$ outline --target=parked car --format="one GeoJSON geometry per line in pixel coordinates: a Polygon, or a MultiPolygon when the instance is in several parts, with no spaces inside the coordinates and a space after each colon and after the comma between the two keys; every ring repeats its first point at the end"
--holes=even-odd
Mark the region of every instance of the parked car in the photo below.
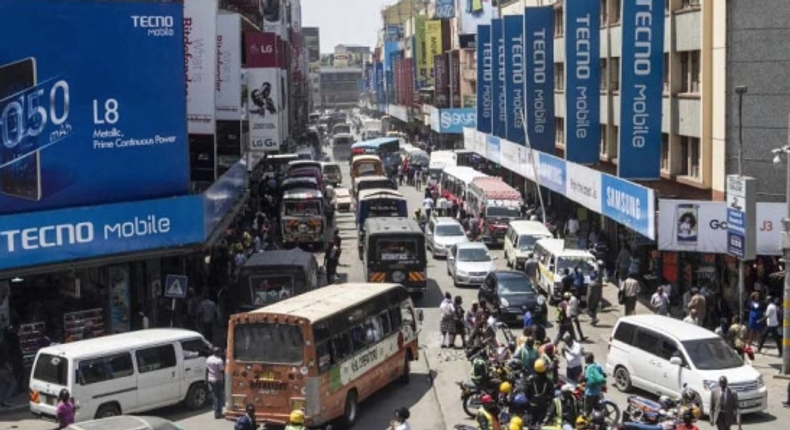
{"type": "Polygon", "coordinates": [[[66,430],[186,430],[182,426],[166,419],[156,417],[140,416],[123,415],[95,420],[87,421],[66,426],[66,430]]]}
{"type": "Polygon", "coordinates": [[[481,285],[490,272],[495,270],[494,257],[492,257],[486,245],[479,242],[468,242],[454,245],[450,248],[447,258],[447,274],[453,278],[453,282],[455,286],[464,285],[481,285]]]}
{"type": "Polygon", "coordinates": [[[548,310],[546,300],[534,287],[528,276],[523,272],[507,270],[497,270],[489,273],[480,287],[478,295],[478,301],[485,301],[490,309],[497,313],[500,321],[507,323],[522,322],[527,311],[531,312],[533,323],[540,324],[545,324],[548,310]]]}
{"type": "Polygon", "coordinates": [[[345,188],[338,188],[334,190],[334,194],[332,200],[332,204],[336,212],[347,212],[351,211],[352,199],[349,190],[345,188]]]}
{"type": "Polygon", "coordinates": [[[470,242],[463,227],[457,220],[447,217],[440,217],[438,218],[431,218],[426,229],[426,240],[427,248],[432,251],[432,255],[435,259],[441,256],[446,256],[450,247],[456,244],[470,242]]]}

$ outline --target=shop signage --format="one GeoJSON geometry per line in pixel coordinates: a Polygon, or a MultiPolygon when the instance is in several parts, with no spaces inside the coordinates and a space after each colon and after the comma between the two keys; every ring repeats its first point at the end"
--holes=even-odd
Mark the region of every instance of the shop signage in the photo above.
{"type": "Polygon", "coordinates": [[[468,127],[464,129],[464,146],[469,149],[473,151],[479,155],[483,157],[487,157],[487,148],[485,134],[478,132],[475,128],[468,127]]]}
{"type": "Polygon", "coordinates": [[[506,138],[507,119],[506,110],[505,83],[506,82],[504,65],[505,61],[504,33],[503,28],[503,20],[499,19],[494,19],[491,25],[492,59],[492,92],[493,96],[492,109],[492,133],[496,136],[502,138],[506,138]]]}
{"type": "Polygon", "coordinates": [[[180,197],[31,213],[23,215],[0,215],[0,270],[54,263],[155,249],[195,244],[204,242],[203,197],[198,195],[180,197]]]}
{"type": "Polygon", "coordinates": [[[232,166],[216,181],[204,192],[204,228],[207,238],[212,234],[223,218],[237,202],[244,192],[247,186],[247,170],[246,160],[242,159],[232,166]]]}
{"type": "Polygon", "coordinates": [[[168,298],[178,299],[182,299],[186,298],[188,286],[188,276],[169,274],[166,277],[164,293],[164,296],[168,298]]]}
{"type": "MultiPolygon", "coordinates": [[[[566,160],[584,165],[599,162],[600,129],[600,5],[599,1],[568,1],[565,5],[565,50],[566,54],[565,75],[565,97],[566,111],[565,120],[566,160]]],[[[663,17],[660,21],[663,26],[663,17]]]]}
{"type": "Polygon", "coordinates": [[[523,176],[531,181],[535,181],[536,177],[535,171],[536,163],[536,159],[538,152],[532,150],[525,147],[518,146],[519,170],[516,170],[523,176]]]}
{"type": "MultiPolygon", "coordinates": [[[[184,28],[183,4],[128,2],[112,3],[56,0],[8,0],[0,2],[0,38],[4,41],[0,50],[0,215],[155,198],[184,194],[189,191],[189,174],[185,94],[184,28]]],[[[213,133],[214,95],[212,78],[206,89],[211,99],[200,99],[201,110],[213,133]]],[[[214,70],[213,62],[204,67],[214,70]]],[[[196,106],[191,98],[190,109],[196,106]]]]}
{"type": "Polygon", "coordinates": [[[656,180],[660,179],[660,156],[662,141],[662,108],[665,11],[664,2],[670,0],[652,0],[648,2],[640,1],[625,1],[622,5],[622,51],[620,73],[620,128],[618,152],[618,176],[627,179],[656,180]]]}
{"type": "Polygon", "coordinates": [[[523,23],[523,17],[519,15],[504,16],[505,86],[506,137],[509,141],[523,145],[525,141],[524,127],[525,111],[525,82],[524,61],[525,57],[523,23]]]}
{"type": "Polygon", "coordinates": [[[625,180],[606,174],[601,174],[601,213],[636,232],[650,239],[655,241],[655,223],[654,194],[653,190],[625,180]]]}
{"type": "Polygon", "coordinates": [[[434,85],[434,71],[435,63],[434,63],[436,56],[443,54],[442,45],[442,23],[438,20],[429,20],[425,22],[425,31],[427,68],[426,85],[430,87],[434,85]]]}
{"type": "Polygon", "coordinates": [[[600,197],[601,183],[601,172],[575,163],[566,163],[567,174],[566,185],[566,196],[570,199],[596,212],[601,213],[601,201],[600,197]]]}
{"type": "Polygon", "coordinates": [[[554,151],[556,130],[554,120],[555,116],[554,95],[554,48],[553,27],[554,6],[549,6],[525,8],[524,17],[524,34],[527,54],[525,58],[527,100],[527,135],[531,148],[548,153],[554,151]]]}
{"type": "Polygon", "coordinates": [[[558,193],[562,194],[566,194],[566,179],[567,175],[566,168],[566,161],[544,153],[540,153],[539,158],[538,175],[540,179],[541,185],[546,187],[558,193]]]}
{"type": "Polygon", "coordinates": [[[481,25],[479,29],[477,49],[477,68],[478,72],[477,81],[477,96],[476,101],[478,122],[477,123],[477,130],[484,133],[492,133],[493,95],[493,62],[491,36],[491,30],[489,25],[481,25]]]}
{"type": "Polygon", "coordinates": [[[435,132],[443,134],[462,134],[464,127],[476,127],[477,115],[474,108],[465,108],[443,109],[431,108],[431,127],[435,132]]]}
{"type": "Polygon", "coordinates": [[[281,92],[281,82],[279,68],[256,68],[246,70],[248,93],[247,109],[248,109],[250,149],[253,153],[258,153],[279,151],[281,147],[281,120],[283,105],[280,99],[281,92]]]}
{"type": "Polygon", "coordinates": [[[449,64],[448,56],[445,54],[436,55],[433,61],[434,67],[434,106],[442,109],[450,107],[450,103],[449,64]]]}
{"type": "Polygon", "coordinates": [[[404,122],[408,122],[408,114],[407,110],[405,106],[395,105],[389,104],[387,111],[389,115],[394,117],[404,122]]]}
{"type": "Polygon", "coordinates": [[[217,17],[217,71],[215,91],[216,116],[218,120],[228,120],[241,121],[242,113],[241,56],[241,18],[240,14],[222,12],[217,17]]]}
{"type": "MultiPolygon", "coordinates": [[[[728,241],[727,202],[717,201],[701,201],[660,199],[659,204],[658,241],[659,250],[723,254],[728,254],[728,241]]],[[[786,208],[784,203],[773,203],[761,202],[756,204],[755,229],[756,255],[775,256],[782,255],[781,242],[782,219],[786,208]]]]}
{"type": "Polygon", "coordinates": [[[727,175],[727,197],[726,204],[728,253],[744,260],[751,260],[755,258],[756,246],[755,218],[756,214],[756,195],[757,183],[754,178],[735,175],[727,175]]]}
{"type": "Polygon", "coordinates": [[[478,26],[478,35],[472,34],[459,34],[458,39],[459,37],[459,45],[461,49],[476,49],[477,44],[477,40],[479,40],[479,36],[483,33],[478,26]]]}
{"type": "Polygon", "coordinates": [[[521,174],[519,166],[519,145],[516,144],[507,140],[500,140],[500,151],[501,165],[507,169],[517,173],[521,174]]]}
{"type": "MultiPolygon", "coordinates": [[[[215,87],[217,79],[217,51],[216,47],[218,2],[214,0],[184,0],[183,5],[184,10],[183,29],[183,54],[178,57],[184,58],[184,63],[186,67],[187,89],[187,104],[188,132],[194,134],[214,134],[215,128],[215,87]]],[[[149,64],[136,57],[134,64],[149,64]]],[[[127,46],[119,44],[117,40],[112,40],[113,46],[127,46]]],[[[141,84],[132,86],[135,90],[139,89],[141,84]]],[[[133,80],[128,82],[137,82],[133,80]]]]}
{"type": "Polygon", "coordinates": [[[413,42],[414,46],[412,51],[415,58],[415,68],[416,83],[415,87],[418,89],[424,88],[427,84],[428,67],[426,33],[426,20],[424,15],[419,15],[414,18],[414,33],[413,42]]]}
{"type": "Polygon", "coordinates": [[[455,0],[435,0],[435,12],[434,17],[438,19],[450,19],[455,18],[455,0]]]}
{"type": "Polygon", "coordinates": [[[492,18],[498,17],[497,8],[493,0],[481,0],[470,2],[467,7],[462,8],[461,17],[461,34],[475,34],[479,27],[478,26],[491,24],[492,18]]]}
{"type": "Polygon", "coordinates": [[[486,138],[487,149],[486,154],[486,158],[492,162],[499,164],[501,161],[500,153],[501,149],[500,140],[497,136],[488,135],[486,138]]]}

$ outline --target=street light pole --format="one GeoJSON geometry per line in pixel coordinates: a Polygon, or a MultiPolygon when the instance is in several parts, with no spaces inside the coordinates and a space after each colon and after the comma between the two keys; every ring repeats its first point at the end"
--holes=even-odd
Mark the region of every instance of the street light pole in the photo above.
{"type": "Polygon", "coordinates": [[[776,166],[785,163],[786,167],[786,211],[785,216],[782,221],[783,223],[782,242],[784,265],[783,317],[782,344],[782,373],[786,375],[790,374],[790,127],[788,133],[788,144],[781,148],[777,148],[772,151],[774,155],[773,162],[776,166]]]}
{"type": "MultiPolygon", "coordinates": [[[[739,145],[737,170],[738,168],[738,176],[743,178],[743,160],[744,156],[743,145],[743,97],[748,91],[748,87],[744,86],[735,86],[735,92],[738,96],[738,116],[739,120],[738,125],[739,145]]],[[[739,317],[743,320],[744,318],[745,286],[745,267],[744,269],[745,264],[743,260],[739,258],[738,263],[738,289],[739,317]]]]}

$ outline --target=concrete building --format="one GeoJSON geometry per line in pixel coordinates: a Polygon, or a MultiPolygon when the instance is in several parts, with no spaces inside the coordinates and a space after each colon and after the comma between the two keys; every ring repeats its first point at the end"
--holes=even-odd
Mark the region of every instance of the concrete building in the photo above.
{"type": "Polygon", "coordinates": [[[364,63],[371,61],[371,51],[369,47],[353,45],[337,45],[333,53],[321,55],[320,68],[320,76],[318,84],[320,95],[320,104],[316,107],[327,108],[344,108],[357,106],[361,95],[360,82],[363,78],[364,63]]]}

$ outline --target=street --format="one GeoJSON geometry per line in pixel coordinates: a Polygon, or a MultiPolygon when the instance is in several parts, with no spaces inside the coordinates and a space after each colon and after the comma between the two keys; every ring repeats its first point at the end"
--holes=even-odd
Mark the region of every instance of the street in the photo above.
{"type": "MultiPolygon", "coordinates": [[[[417,300],[417,306],[424,309],[425,319],[420,338],[421,348],[420,360],[413,364],[411,384],[405,386],[394,384],[362,404],[360,418],[356,428],[362,430],[381,430],[386,429],[396,408],[404,406],[411,410],[411,428],[416,430],[451,429],[458,423],[474,425],[472,420],[467,419],[462,409],[456,381],[468,379],[470,368],[462,350],[440,349],[439,306],[444,292],[462,296],[465,308],[477,299],[477,290],[473,288],[456,288],[447,273],[445,259],[435,260],[429,256],[429,286],[424,298],[417,300]]],[[[769,389],[769,408],[766,413],[745,417],[744,427],[756,430],[784,428],[777,420],[790,415],[781,405],[787,381],[774,379],[775,370],[759,355],[754,363],[763,373],[769,389]]],[[[364,282],[361,264],[357,257],[356,230],[353,213],[337,214],[337,226],[343,239],[343,251],[339,273],[342,282],[364,282]]],[[[622,315],[621,307],[614,305],[606,308],[599,316],[600,322],[597,327],[590,327],[588,317],[582,317],[583,330],[588,339],[584,344],[585,351],[594,353],[598,363],[605,363],[609,333],[617,318],[622,315]]],[[[214,430],[231,429],[234,423],[224,420],[214,420],[208,407],[194,414],[179,405],[149,413],[179,422],[186,429],[214,430]]],[[[33,419],[26,410],[9,415],[0,415],[0,430],[13,429],[34,430],[55,428],[54,423],[33,419]]],[[[410,214],[421,205],[422,193],[409,186],[403,186],[400,190],[408,199],[410,214]]],[[[610,387],[608,396],[623,407],[627,396],[610,387]]],[[[346,162],[340,162],[344,177],[342,186],[350,187],[350,178],[346,162]]],[[[498,268],[506,269],[502,250],[493,250],[498,268]]],[[[616,303],[614,287],[610,284],[604,288],[604,297],[616,303]]],[[[712,428],[706,421],[698,424],[702,430],[712,428]]],[[[636,307],[639,313],[649,312],[643,305],[636,307]]],[[[556,329],[548,328],[548,335],[553,336],[556,329]]],[[[316,255],[321,262],[324,255],[316,255]]],[[[513,327],[514,332],[520,331],[519,327],[513,327]]]]}

